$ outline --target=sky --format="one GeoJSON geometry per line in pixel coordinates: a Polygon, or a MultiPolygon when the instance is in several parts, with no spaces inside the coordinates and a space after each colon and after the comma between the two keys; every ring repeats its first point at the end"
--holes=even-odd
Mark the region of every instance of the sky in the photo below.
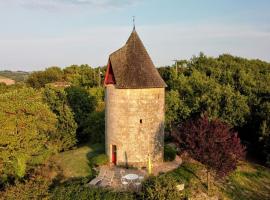
{"type": "Polygon", "coordinates": [[[172,65],[174,59],[189,59],[202,52],[209,56],[216,56],[225,53],[252,59],[261,59],[270,62],[270,0],[0,0],[0,70],[16,70],[33,71],[42,70],[51,66],[65,67],[74,64],[88,64],[94,67],[107,65],[109,54],[123,46],[131,33],[133,27],[132,16],[135,16],[136,30],[143,42],[155,65],[159,66],[172,65]]]}

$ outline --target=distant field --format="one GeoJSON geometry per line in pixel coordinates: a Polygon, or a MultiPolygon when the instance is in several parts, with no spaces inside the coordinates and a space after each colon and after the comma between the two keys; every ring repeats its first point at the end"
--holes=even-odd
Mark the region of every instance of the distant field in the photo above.
{"type": "Polygon", "coordinates": [[[15,81],[9,78],[2,76],[0,76],[0,83],[5,83],[6,85],[10,85],[15,84],[15,81]]]}
{"type": "Polygon", "coordinates": [[[57,155],[52,158],[55,163],[63,170],[63,174],[65,178],[82,177],[88,176],[91,172],[91,168],[89,165],[89,159],[93,156],[103,151],[103,146],[99,144],[93,145],[89,145],[87,144],[76,149],[64,152],[57,155]]]}
{"type": "Polygon", "coordinates": [[[25,81],[27,78],[29,74],[29,72],[17,71],[10,71],[6,70],[4,71],[0,71],[0,78],[2,77],[3,79],[3,77],[11,79],[17,81],[15,82],[25,81]]]}

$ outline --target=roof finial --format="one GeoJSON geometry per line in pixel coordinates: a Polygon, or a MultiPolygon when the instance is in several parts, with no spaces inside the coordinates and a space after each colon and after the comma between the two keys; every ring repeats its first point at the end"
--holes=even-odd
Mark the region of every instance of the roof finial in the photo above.
{"type": "Polygon", "coordinates": [[[133,17],[133,32],[135,29],[135,16],[131,16],[133,17]]]}

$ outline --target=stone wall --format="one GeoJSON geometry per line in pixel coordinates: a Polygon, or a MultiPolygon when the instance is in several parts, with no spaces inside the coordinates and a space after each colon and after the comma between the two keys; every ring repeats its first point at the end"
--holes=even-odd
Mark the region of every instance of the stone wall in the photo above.
{"type": "Polygon", "coordinates": [[[116,145],[117,149],[117,165],[124,165],[147,166],[148,156],[150,154],[153,164],[163,161],[164,131],[164,88],[133,89],[116,89],[114,85],[106,85],[106,111],[105,128],[106,148],[106,152],[111,162],[112,156],[112,145],[116,145]]]}

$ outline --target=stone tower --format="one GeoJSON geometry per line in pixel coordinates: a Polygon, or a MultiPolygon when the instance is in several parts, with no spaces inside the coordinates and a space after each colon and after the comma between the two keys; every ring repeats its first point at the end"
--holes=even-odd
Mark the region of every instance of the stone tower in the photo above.
{"type": "Polygon", "coordinates": [[[105,117],[105,138],[106,152],[109,157],[110,162],[118,165],[141,166],[147,166],[148,159],[151,158],[153,165],[163,161],[164,131],[164,97],[166,84],[159,74],[145,48],[137,33],[134,29],[126,43],[122,48],[112,53],[109,57],[107,69],[104,83],[106,88],[105,101],[106,106],[105,117]]]}

